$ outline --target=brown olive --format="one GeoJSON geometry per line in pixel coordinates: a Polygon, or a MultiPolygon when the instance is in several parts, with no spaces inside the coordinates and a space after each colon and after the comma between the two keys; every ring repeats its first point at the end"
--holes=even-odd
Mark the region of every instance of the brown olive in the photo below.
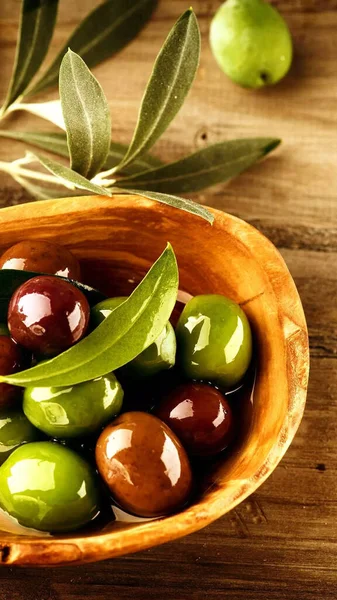
{"type": "Polygon", "coordinates": [[[173,512],[182,507],[188,500],[192,485],[192,475],[189,461],[184,449],[172,431],[167,426],[154,416],[146,413],[138,412],[129,412],[122,415],[112,422],[102,433],[98,440],[96,448],[96,462],[100,473],[110,490],[115,501],[125,510],[141,517],[153,517],[162,516],[173,512]]]}
{"type": "Polygon", "coordinates": [[[53,355],[67,349],[82,338],[88,326],[90,311],[88,301],[81,291],[71,284],[57,277],[49,276],[38,276],[29,280],[20,286],[13,295],[10,301],[8,313],[8,326],[12,337],[25,348],[34,352],[44,355],[53,355]]]}
{"type": "Polygon", "coordinates": [[[0,259],[0,269],[13,269],[37,272],[62,276],[70,278],[79,281],[81,276],[79,263],[76,257],[66,248],[58,244],[40,240],[26,240],[16,244],[3,253],[0,259]]]}
{"type": "Polygon", "coordinates": [[[171,428],[181,441],[190,454],[200,456],[207,456],[216,454],[225,449],[233,439],[233,420],[231,408],[224,396],[211,385],[191,382],[180,386],[174,390],[166,397],[155,411],[155,414],[171,428]]]}
{"type": "MultiPolygon", "coordinates": [[[[18,371],[22,368],[23,356],[19,346],[9,337],[5,335],[0,335],[0,375],[9,375],[18,371]]],[[[22,391],[20,388],[4,383],[0,383],[0,408],[12,406],[15,401],[22,396],[22,391]]]]}

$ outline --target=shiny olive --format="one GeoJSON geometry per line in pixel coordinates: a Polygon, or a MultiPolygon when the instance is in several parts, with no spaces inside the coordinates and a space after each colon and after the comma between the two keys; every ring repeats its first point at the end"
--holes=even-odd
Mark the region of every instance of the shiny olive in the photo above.
{"type": "Polygon", "coordinates": [[[0,269],[13,269],[37,272],[67,277],[79,281],[81,276],[79,263],[76,257],[66,248],[58,244],[40,240],[27,240],[18,243],[8,249],[0,258],[0,269]]]}
{"type": "Polygon", "coordinates": [[[59,353],[67,349],[82,338],[88,326],[90,311],[88,301],[80,290],[71,284],[57,277],[47,276],[38,276],[29,280],[20,286],[13,295],[10,301],[8,313],[8,324],[11,335],[22,346],[34,352],[45,355],[51,355],[59,353]]]}
{"type": "Polygon", "coordinates": [[[142,517],[154,517],[169,514],[181,508],[187,501],[190,495],[192,484],[192,474],[188,458],[184,449],[172,431],[162,422],[154,416],[140,412],[129,412],[120,416],[110,425],[105,428],[98,440],[96,448],[96,461],[100,474],[108,486],[114,499],[122,509],[142,517]]]}
{"type": "Polygon", "coordinates": [[[197,295],[187,303],[180,317],[176,330],[178,350],[177,355],[177,361],[183,372],[190,379],[209,381],[223,388],[228,388],[239,382],[243,377],[249,366],[252,355],[252,338],[250,326],[247,317],[238,304],[223,296],[222,295],[197,295]]]}
{"type": "MultiPolygon", "coordinates": [[[[23,355],[18,345],[7,335],[0,335],[0,375],[9,375],[18,371],[22,368],[23,360],[23,355]]],[[[22,391],[17,387],[4,383],[0,383],[0,408],[13,405],[22,395],[22,391]]]]}
{"type": "Polygon", "coordinates": [[[15,450],[0,468],[0,506],[12,516],[22,525],[44,531],[59,532],[75,530],[89,522],[99,513],[99,485],[94,471],[80,456],[68,448],[52,442],[34,442],[22,446],[15,450]]]}
{"type": "Polygon", "coordinates": [[[0,336],[9,336],[9,330],[7,325],[3,323],[0,323],[0,336]]]}
{"type": "Polygon", "coordinates": [[[63,387],[27,387],[24,391],[23,409],[26,416],[36,427],[51,437],[70,438],[90,435],[95,432],[103,425],[117,416],[121,411],[123,400],[123,389],[112,372],[111,374],[73,386],[63,387]]]}
{"type": "MultiPolygon", "coordinates": [[[[168,322],[161,333],[152,344],[127,365],[122,370],[131,377],[151,377],[163,370],[169,369],[175,364],[176,346],[175,332],[170,322],[168,322]]],[[[91,321],[94,326],[98,326],[114,309],[127,299],[127,297],[117,297],[104,300],[91,309],[91,321]]]]}
{"type": "Polygon", "coordinates": [[[2,409],[0,412],[0,464],[2,464],[15,449],[25,443],[36,441],[42,437],[40,433],[30,422],[25,416],[21,409],[2,409]]]}
{"type": "Polygon", "coordinates": [[[180,386],[170,393],[155,410],[155,414],[172,429],[190,454],[200,456],[207,456],[216,454],[225,449],[233,439],[233,420],[231,408],[223,395],[215,388],[207,384],[191,382],[180,386]]]}

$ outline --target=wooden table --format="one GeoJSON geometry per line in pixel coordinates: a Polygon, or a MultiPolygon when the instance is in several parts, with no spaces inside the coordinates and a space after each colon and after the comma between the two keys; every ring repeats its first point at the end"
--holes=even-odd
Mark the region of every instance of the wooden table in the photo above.
{"type": "MultiPolygon", "coordinates": [[[[196,82],[185,106],[158,146],[158,155],[170,160],[211,142],[238,137],[259,136],[280,136],[284,143],[273,155],[230,184],[198,195],[196,199],[244,218],[264,232],[280,249],[294,277],[303,301],[309,327],[311,347],[311,376],[307,407],[299,432],[281,464],[262,487],[236,509],[204,530],[179,541],[113,561],[81,567],[46,570],[0,570],[0,600],[72,600],[86,598],[93,600],[158,600],[165,597],[180,600],[226,599],[231,600],[323,600],[337,597],[337,241],[337,42],[337,0],[272,0],[286,17],[294,38],[295,58],[291,74],[275,88],[260,92],[242,90],[229,82],[214,63],[208,44],[210,18],[219,4],[216,0],[195,0],[193,4],[199,19],[203,40],[201,64],[196,82]]],[[[139,38],[117,57],[98,67],[95,72],[109,98],[114,138],[123,142],[130,139],[140,99],[155,56],[174,21],[188,5],[182,0],[161,0],[152,21],[139,38]]],[[[20,0],[2,0],[0,11],[1,96],[3,96],[13,54],[20,0]]],[[[61,1],[59,24],[54,41],[55,48],[65,39],[82,14],[96,3],[91,0],[61,1]]],[[[11,180],[1,176],[1,204],[24,201],[26,196],[11,180]]],[[[23,148],[19,144],[1,141],[0,160],[22,156],[23,148]]],[[[38,120],[19,117],[14,123],[15,128],[33,129],[38,120]]]]}

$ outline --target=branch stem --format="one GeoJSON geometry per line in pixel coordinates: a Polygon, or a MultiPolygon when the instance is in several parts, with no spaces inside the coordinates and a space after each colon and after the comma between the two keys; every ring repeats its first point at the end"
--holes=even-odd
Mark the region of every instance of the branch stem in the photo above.
{"type": "Polygon", "coordinates": [[[9,174],[13,176],[18,175],[19,177],[23,177],[35,180],[62,186],[72,190],[76,189],[74,185],[67,181],[63,179],[54,176],[29,169],[22,168],[18,162],[10,163],[4,161],[0,161],[0,170],[9,174]]]}

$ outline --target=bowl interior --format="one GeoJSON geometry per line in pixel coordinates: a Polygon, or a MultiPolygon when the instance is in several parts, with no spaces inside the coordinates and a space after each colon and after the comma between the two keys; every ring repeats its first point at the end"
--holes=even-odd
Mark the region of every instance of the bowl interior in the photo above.
{"type": "Polygon", "coordinates": [[[252,397],[247,404],[247,414],[243,416],[245,434],[240,443],[227,458],[222,458],[207,472],[201,494],[192,505],[177,515],[155,521],[132,523],[112,523],[102,530],[52,538],[19,536],[0,523],[0,542],[6,550],[6,563],[52,564],[100,559],[140,549],[175,538],[200,528],[229,510],[255,489],[271,472],[286,450],[299,424],[304,406],[308,371],[308,348],[306,326],[302,308],[295,286],[281,257],[272,244],[251,226],[233,217],[214,210],[216,218],[213,226],[198,218],[147,200],[128,196],[115,198],[91,197],[41,202],[0,211],[1,238],[0,252],[20,240],[37,238],[53,240],[68,247],[81,261],[84,281],[111,295],[127,294],[132,290],[163,250],[167,241],[171,242],[178,259],[181,290],[190,294],[218,293],[227,295],[242,306],[251,322],[255,340],[256,378],[252,397]]]}

